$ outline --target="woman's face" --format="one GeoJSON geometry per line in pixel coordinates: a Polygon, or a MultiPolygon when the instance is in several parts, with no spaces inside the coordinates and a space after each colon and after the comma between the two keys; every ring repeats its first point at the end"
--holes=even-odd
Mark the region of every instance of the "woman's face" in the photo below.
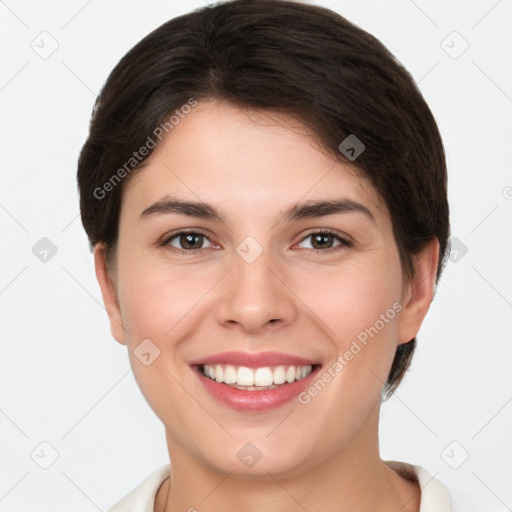
{"type": "MultiPolygon", "coordinates": [[[[118,306],[106,282],[100,245],[96,251],[97,271],[116,340],[128,346],[132,370],[145,398],[165,426],[173,464],[188,460],[222,471],[250,475],[292,475],[299,467],[301,472],[332,459],[375,448],[381,390],[388,375],[397,345],[413,338],[427,309],[413,308],[411,289],[404,280],[388,211],[369,182],[318,149],[300,125],[283,116],[268,117],[256,111],[248,113],[222,102],[199,103],[159,144],[146,167],[129,181],[123,192],[115,277],[118,306]]],[[[438,263],[433,255],[428,265],[431,272],[438,263]]]]}

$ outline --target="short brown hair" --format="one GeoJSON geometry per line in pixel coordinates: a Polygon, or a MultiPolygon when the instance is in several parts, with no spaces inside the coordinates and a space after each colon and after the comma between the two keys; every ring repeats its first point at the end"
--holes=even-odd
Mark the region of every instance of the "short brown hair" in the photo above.
{"type": "MultiPolygon", "coordinates": [[[[352,133],[365,144],[365,149],[354,163],[358,171],[371,182],[389,209],[404,274],[408,279],[414,275],[412,256],[418,253],[434,238],[439,239],[440,249],[436,283],[445,263],[450,228],[445,156],[442,141],[433,116],[410,74],[377,39],[329,9],[287,0],[231,0],[202,8],[170,20],[145,37],[121,59],[109,76],[94,106],[89,135],[80,153],[77,176],[80,195],[81,218],[92,247],[104,241],[110,259],[115,253],[123,185],[144,166],[152,151],[128,168],[126,164],[138,148],[146,145],[157,127],[169,121],[169,116],[192,98],[197,101],[219,99],[240,107],[286,113],[300,120],[327,151],[341,161],[348,161],[338,147],[352,133]]],[[[416,338],[398,346],[385,389],[387,397],[396,389],[409,366],[416,343],[416,338]]]]}

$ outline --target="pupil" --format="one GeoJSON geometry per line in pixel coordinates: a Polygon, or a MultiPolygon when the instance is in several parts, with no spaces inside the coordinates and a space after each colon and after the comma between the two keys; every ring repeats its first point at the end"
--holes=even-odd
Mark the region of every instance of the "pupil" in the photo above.
{"type": "Polygon", "coordinates": [[[180,242],[183,248],[192,249],[199,248],[202,244],[202,236],[204,235],[198,234],[185,234],[187,235],[182,235],[181,238],[180,242]]]}
{"type": "Polygon", "coordinates": [[[318,248],[323,248],[332,246],[332,240],[331,235],[327,234],[318,234],[313,237],[313,247],[318,248]]]}

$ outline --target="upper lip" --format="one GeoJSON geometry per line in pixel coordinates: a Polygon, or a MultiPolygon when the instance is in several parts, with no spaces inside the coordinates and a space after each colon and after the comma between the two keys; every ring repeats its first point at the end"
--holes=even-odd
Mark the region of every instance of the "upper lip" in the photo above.
{"type": "Polygon", "coordinates": [[[266,367],[270,367],[284,365],[295,366],[318,365],[320,362],[288,354],[276,352],[260,352],[260,353],[236,351],[231,351],[215,354],[207,357],[194,360],[189,363],[192,365],[202,365],[227,364],[235,366],[242,366],[251,368],[266,367]]]}

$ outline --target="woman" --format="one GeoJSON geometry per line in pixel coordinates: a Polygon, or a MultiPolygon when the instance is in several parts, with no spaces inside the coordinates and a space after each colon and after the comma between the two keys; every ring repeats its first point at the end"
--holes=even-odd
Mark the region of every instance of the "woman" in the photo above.
{"type": "Polygon", "coordinates": [[[434,118],[409,74],[376,39],[333,12],[319,7],[279,0],[235,0],[211,6],[171,20],[144,38],[115,66],[96,103],[87,140],[80,155],[78,170],[82,220],[94,252],[97,276],[115,339],[128,347],[133,372],[145,398],[164,425],[171,464],[158,469],[110,511],[245,510],[289,511],[362,510],[441,512],[451,510],[447,488],[419,466],[380,460],[378,441],[378,418],[382,397],[392,395],[410,364],[419,328],[427,312],[446,258],[449,230],[446,166],[442,142],[434,118]]]}

